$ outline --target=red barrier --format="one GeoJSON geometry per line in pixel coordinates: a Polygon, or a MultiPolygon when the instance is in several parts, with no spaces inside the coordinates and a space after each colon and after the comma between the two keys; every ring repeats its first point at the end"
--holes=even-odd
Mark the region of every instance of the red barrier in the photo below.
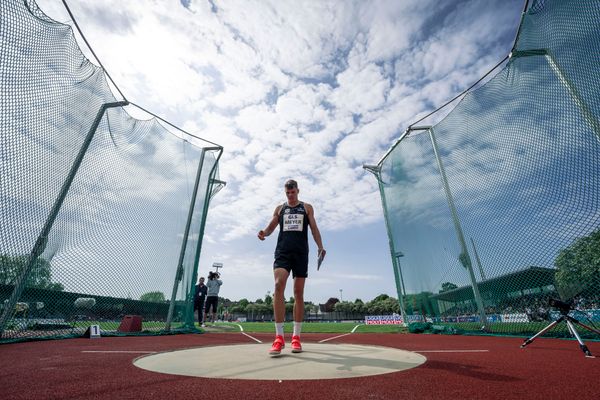
{"type": "Polygon", "coordinates": [[[121,332],[140,332],[142,329],[142,317],[138,315],[126,315],[121,322],[118,331],[121,332]]]}

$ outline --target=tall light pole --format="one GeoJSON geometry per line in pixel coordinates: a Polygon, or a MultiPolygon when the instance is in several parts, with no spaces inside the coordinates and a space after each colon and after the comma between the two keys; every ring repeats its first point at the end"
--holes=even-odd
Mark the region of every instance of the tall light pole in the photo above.
{"type": "Polygon", "coordinates": [[[340,302],[343,302],[343,298],[342,295],[343,289],[339,289],[340,295],[340,302]]]}
{"type": "Polygon", "coordinates": [[[399,301],[401,314],[403,322],[405,325],[408,323],[404,303],[404,297],[406,294],[401,267],[400,258],[405,256],[401,251],[397,251],[394,255],[395,255],[398,272],[400,278],[401,284],[401,290],[400,297],[399,301]]]}

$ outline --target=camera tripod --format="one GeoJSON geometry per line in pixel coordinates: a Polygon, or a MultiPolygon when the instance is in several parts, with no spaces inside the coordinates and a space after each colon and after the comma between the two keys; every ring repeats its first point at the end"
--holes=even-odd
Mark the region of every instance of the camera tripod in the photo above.
{"type": "Polygon", "coordinates": [[[571,305],[557,300],[554,300],[550,303],[560,309],[561,317],[551,323],[533,336],[525,340],[523,344],[519,347],[523,348],[534,341],[539,336],[550,330],[559,324],[560,322],[565,321],[570,334],[578,341],[580,349],[584,352],[585,356],[589,358],[595,358],[582,340],[577,331],[574,325],[578,325],[590,331],[600,334],[600,331],[584,324],[575,318],[568,315],[571,309],[571,305]]]}

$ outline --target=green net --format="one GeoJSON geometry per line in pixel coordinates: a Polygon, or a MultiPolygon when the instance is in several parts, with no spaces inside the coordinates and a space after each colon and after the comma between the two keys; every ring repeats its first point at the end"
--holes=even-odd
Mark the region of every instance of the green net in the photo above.
{"type": "Polygon", "coordinates": [[[91,325],[98,325],[102,334],[124,333],[131,329],[120,325],[127,315],[141,316],[143,333],[193,329],[194,325],[192,296],[209,200],[222,184],[218,179],[218,162],[222,148],[160,122],[157,118],[138,120],[130,116],[112,94],[104,71],[85,58],[77,44],[71,27],[51,20],[40,11],[33,0],[23,1],[12,0],[0,2],[0,305],[1,341],[80,335],[91,325]]]}
{"type": "MultiPolygon", "coordinates": [[[[481,330],[505,334],[527,334],[536,332],[561,315],[561,310],[548,304],[551,298],[571,304],[571,314],[588,325],[600,321],[600,85],[598,78],[600,46],[600,1],[549,0],[534,2],[524,15],[511,58],[502,70],[485,84],[467,94],[450,113],[435,126],[410,127],[373,170],[378,176],[394,267],[408,322],[447,323],[472,332],[481,330]]],[[[561,335],[569,333],[563,323],[547,333],[561,335]]]]}

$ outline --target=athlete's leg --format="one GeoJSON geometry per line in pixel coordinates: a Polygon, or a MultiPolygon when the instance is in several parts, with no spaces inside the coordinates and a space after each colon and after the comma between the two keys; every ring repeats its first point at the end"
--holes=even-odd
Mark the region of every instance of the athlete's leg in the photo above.
{"type": "Polygon", "coordinates": [[[302,346],[300,342],[300,335],[302,327],[302,322],[304,318],[304,286],[306,278],[296,276],[294,279],[294,313],[293,332],[291,344],[292,349],[292,353],[298,353],[302,352],[302,346]]]}
{"type": "Polygon", "coordinates": [[[285,317],[285,305],[284,292],[289,273],[285,268],[274,267],[274,275],[275,287],[273,295],[273,308],[275,319],[275,324],[276,336],[272,346],[268,353],[271,355],[279,355],[285,346],[283,335],[283,328],[285,317]]]}
{"type": "Polygon", "coordinates": [[[294,315],[294,322],[302,322],[304,318],[304,292],[305,282],[306,278],[300,277],[296,277],[294,280],[294,307],[293,311],[294,315]]]}
{"type": "Polygon", "coordinates": [[[275,319],[275,323],[283,323],[285,319],[285,301],[284,294],[286,283],[290,273],[284,268],[274,268],[274,277],[275,285],[273,297],[273,307],[275,319]]]}

